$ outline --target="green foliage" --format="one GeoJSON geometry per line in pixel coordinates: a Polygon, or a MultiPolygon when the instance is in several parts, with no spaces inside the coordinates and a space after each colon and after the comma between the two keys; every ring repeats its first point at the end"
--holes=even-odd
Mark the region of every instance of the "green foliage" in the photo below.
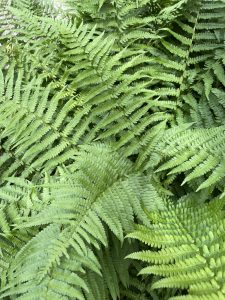
{"type": "Polygon", "coordinates": [[[223,211],[225,161],[224,157],[225,101],[225,4],[224,0],[65,0],[60,2],[51,0],[0,0],[0,249],[0,299],[31,299],[134,300],[161,299],[223,299],[223,211]],[[145,259],[145,253],[149,254],[148,261],[154,265],[146,268],[150,276],[137,276],[145,263],[124,257],[133,252],[139,253],[129,257],[145,259]],[[141,241],[151,241],[150,247],[125,236],[136,237],[135,223],[139,224],[141,241]]]}
{"type": "MultiPolygon", "coordinates": [[[[126,233],[132,231],[134,223],[134,218],[146,223],[143,207],[154,210],[160,209],[163,205],[161,198],[157,193],[150,178],[140,174],[134,173],[132,163],[128,160],[113,152],[105,146],[101,145],[95,146],[82,146],[76,157],[76,162],[70,165],[69,169],[59,168],[56,175],[52,177],[47,176],[41,186],[34,186],[29,182],[12,177],[8,179],[8,184],[0,189],[1,196],[7,206],[18,205],[21,215],[18,219],[14,219],[14,229],[10,230],[7,220],[1,225],[4,235],[9,238],[16,232],[25,230],[27,242],[22,244],[14,257],[10,257],[4,272],[8,281],[3,288],[2,297],[13,295],[19,295],[21,299],[27,299],[35,293],[36,298],[55,299],[74,297],[78,299],[84,299],[86,292],[91,288],[93,294],[95,289],[95,282],[86,272],[86,268],[90,270],[93,277],[101,274],[101,267],[104,276],[104,265],[107,269],[111,264],[103,261],[106,259],[104,252],[96,255],[96,249],[100,249],[101,245],[108,246],[108,229],[122,242],[126,233]],[[35,235],[30,239],[27,230],[35,230],[35,235]],[[87,286],[86,275],[91,286],[87,286]],[[57,282],[63,284],[58,286],[57,282]]],[[[106,280],[106,285],[113,299],[119,296],[118,280],[115,273],[115,281],[106,280]]],[[[106,295],[87,296],[87,299],[107,299],[108,291],[103,291],[106,295]]],[[[122,282],[127,285],[127,279],[124,274],[124,270],[119,269],[122,282]]],[[[117,267],[112,264],[112,269],[117,267]]],[[[113,259],[109,256],[109,260],[113,259]]]]}
{"type": "Polygon", "coordinates": [[[224,212],[223,208],[224,204],[224,199],[220,200],[216,199],[204,205],[199,205],[191,195],[180,200],[177,204],[167,201],[165,210],[158,213],[149,213],[148,217],[151,220],[152,224],[148,226],[138,225],[136,230],[127,237],[138,239],[153,248],[152,250],[147,250],[130,254],[128,258],[137,259],[146,262],[150,265],[142,269],[139,274],[143,275],[152,274],[159,276],[158,280],[152,284],[151,289],[170,288],[188,289],[188,295],[176,296],[169,299],[224,299],[225,295],[224,284],[224,212]],[[158,251],[153,249],[159,249],[158,251]]]}
{"type": "Polygon", "coordinates": [[[157,150],[163,162],[160,166],[157,171],[169,171],[169,175],[175,175],[184,172],[185,174],[185,178],[182,184],[184,184],[197,179],[196,183],[200,184],[197,189],[198,190],[212,186],[213,188],[220,187],[222,192],[224,185],[224,174],[225,169],[224,152],[225,151],[224,144],[224,124],[223,126],[206,129],[190,129],[178,132],[175,127],[173,130],[168,130],[158,146],[157,150]]]}

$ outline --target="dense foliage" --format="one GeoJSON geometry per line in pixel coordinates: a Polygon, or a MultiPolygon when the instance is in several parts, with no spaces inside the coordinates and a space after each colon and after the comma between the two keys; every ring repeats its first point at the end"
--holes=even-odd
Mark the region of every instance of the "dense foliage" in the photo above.
{"type": "Polygon", "coordinates": [[[0,299],[41,300],[73,299],[86,300],[146,299],[161,300],[173,299],[202,300],[225,299],[225,225],[224,212],[225,190],[225,0],[64,0],[61,6],[50,0],[0,0],[0,272],[0,299]]]}

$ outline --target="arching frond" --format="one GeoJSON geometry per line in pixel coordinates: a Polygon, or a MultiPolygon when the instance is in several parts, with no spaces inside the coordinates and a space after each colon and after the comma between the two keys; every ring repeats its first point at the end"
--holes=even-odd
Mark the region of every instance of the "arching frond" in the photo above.
{"type": "MultiPolygon", "coordinates": [[[[53,297],[74,297],[78,299],[85,299],[84,294],[88,288],[82,277],[82,271],[89,276],[86,268],[100,275],[102,269],[104,273],[104,265],[101,265],[101,260],[94,254],[101,244],[107,246],[108,242],[106,231],[106,225],[122,243],[125,234],[132,231],[135,216],[143,222],[148,222],[143,212],[143,207],[153,210],[160,209],[163,203],[151,182],[150,178],[133,173],[133,167],[131,162],[102,145],[95,146],[83,146],[77,157],[76,162],[67,170],[59,169],[59,178],[52,183],[44,184],[45,188],[50,188],[50,196],[48,195],[42,210],[36,212],[32,210],[31,216],[21,216],[16,230],[38,227],[40,231],[23,246],[12,260],[7,273],[9,283],[2,290],[2,297],[15,294],[22,299],[30,299],[35,291],[35,295],[49,299],[53,297]],[[72,269],[66,270],[69,261],[72,269]],[[78,280],[72,281],[73,278],[78,280]]],[[[114,290],[116,282],[111,283],[109,279],[107,285],[114,300],[118,293],[114,290]]],[[[37,196],[40,199],[44,199],[44,195],[37,196]]],[[[10,190],[7,194],[12,197],[10,190]]]]}

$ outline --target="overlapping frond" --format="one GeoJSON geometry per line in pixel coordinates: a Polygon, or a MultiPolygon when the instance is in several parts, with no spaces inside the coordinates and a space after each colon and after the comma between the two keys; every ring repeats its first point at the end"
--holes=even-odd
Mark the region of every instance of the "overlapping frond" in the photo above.
{"type": "Polygon", "coordinates": [[[225,0],[63,0],[60,8],[55,0],[0,0],[0,249],[0,298],[28,300],[77,299],[83,300],[152,299],[224,299],[223,247],[224,216],[223,209],[225,161],[224,156],[225,58],[224,54],[225,20],[225,0]],[[146,260],[152,264],[141,272],[148,274],[143,280],[136,276],[146,260]],[[138,239],[124,239],[125,235],[133,231],[135,221],[142,224],[132,236],[138,239]],[[124,259],[131,251],[136,253],[129,258],[140,258],[139,262],[124,259]],[[142,245],[141,240],[150,244],[151,248],[142,245]],[[221,198],[210,201],[217,196],[221,198]],[[171,201],[166,200],[171,195],[171,201]]]}
{"type": "MultiPolygon", "coordinates": [[[[96,249],[99,249],[101,244],[105,246],[108,244],[106,225],[122,243],[125,234],[133,230],[134,218],[146,223],[147,219],[143,212],[144,207],[153,210],[159,209],[164,205],[151,182],[150,178],[133,173],[133,167],[130,161],[113,152],[104,145],[95,146],[83,146],[81,151],[77,155],[76,162],[67,170],[59,169],[59,179],[55,178],[54,182],[46,183],[43,187],[50,190],[35,196],[46,203],[40,211],[32,210],[31,215],[20,216],[16,229],[39,228],[39,232],[22,247],[11,261],[7,271],[8,284],[2,290],[2,297],[15,294],[21,299],[31,299],[34,292],[39,299],[45,295],[45,299],[53,299],[50,297],[74,297],[78,299],[85,299],[85,292],[88,288],[82,279],[82,270],[88,272],[86,268],[99,274],[104,266],[101,266],[101,260],[95,255],[96,249]],[[63,265],[68,266],[67,260],[73,269],[68,270],[63,265]],[[43,198],[47,192],[47,199],[43,198]],[[78,280],[72,281],[76,276],[78,280]]],[[[109,280],[108,287],[112,297],[116,299],[118,292],[114,291],[115,286],[109,280]]],[[[8,194],[11,200],[13,194],[8,185],[8,194]]],[[[2,188],[3,199],[6,188],[2,188]]],[[[7,203],[7,194],[4,199],[7,203]]]]}
{"type": "Polygon", "coordinates": [[[156,5],[155,1],[142,0],[138,2],[134,0],[124,1],[99,0],[91,1],[73,1],[67,0],[66,2],[72,11],[74,8],[75,12],[79,11],[81,17],[85,17],[91,26],[96,25],[99,30],[104,30],[108,34],[112,36],[116,39],[118,47],[122,45],[127,45],[134,44],[135,41],[148,40],[157,38],[155,31],[156,15],[160,12],[161,4],[156,5]]]}
{"type": "MultiPolygon", "coordinates": [[[[151,50],[153,55],[149,69],[149,74],[155,82],[153,86],[156,97],[160,100],[174,101],[177,106],[175,116],[176,122],[180,123],[190,121],[196,122],[196,126],[210,127],[220,120],[218,116],[220,109],[216,107],[215,102],[219,103],[218,99],[213,99],[217,97],[215,89],[218,89],[223,82],[224,66],[215,56],[215,51],[224,51],[224,41],[225,7],[223,1],[211,1],[204,0],[200,1],[195,1],[187,5],[185,14],[175,20],[174,25],[167,28],[163,28],[160,32],[166,34],[155,47],[151,50]]],[[[224,113],[220,112],[220,117],[224,113]]]]}

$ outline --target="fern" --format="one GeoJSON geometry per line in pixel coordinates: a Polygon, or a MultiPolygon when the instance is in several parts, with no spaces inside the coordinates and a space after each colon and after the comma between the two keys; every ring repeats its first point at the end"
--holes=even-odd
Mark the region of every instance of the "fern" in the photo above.
{"type": "Polygon", "coordinates": [[[64,0],[59,7],[57,1],[27,0],[0,0],[0,255],[0,299],[80,299],[84,300],[151,299],[223,299],[223,245],[224,149],[224,70],[225,4],[223,0],[128,0],[88,0],[80,1],[64,0]],[[153,264],[142,271],[146,258],[153,264]],[[142,278],[136,275],[141,271],[151,274],[142,278]],[[151,249],[142,243],[145,239],[151,243],[151,249]],[[127,236],[138,237],[140,241],[123,238],[127,236]],[[139,223],[139,231],[134,233],[135,223],[139,223]],[[132,252],[136,253],[127,260],[123,259],[132,252]],[[208,225],[209,233],[202,232],[208,225]],[[131,258],[142,258],[139,262],[131,258]]]}
{"type": "MultiPolygon", "coordinates": [[[[100,145],[98,146],[83,146],[81,152],[77,154],[77,160],[67,171],[59,170],[59,179],[53,183],[44,184],[44,188],[50,188],[50,195],[45,198],[41,191],[36,197],[47,203],[39,212],[32,211],[31,217],[22,215],[16,229],[39,227],[39,232],[23,246],[11,261],[7,273],[9,282],[2,291],[2,297],[16,294],[22,299],[26,299],[35,293],[39,298],[51,299],[51,297],[74,297],[78,299],[84,299],[84,293],[88,288],[82,279],[82,270],[87,268],[101,275],[101,266],[94,252],[98,249],[100,244],[107,245],[105,223],[118,239],[122,242],[124,237],[124,233],[130,232],[133,227],[134,216],[146,223],[142,207],[147,207],[154,210],[161,207],[162,201],[155,190],[149,178],[138,175],[132,173],[132,165],[129,161],[110,151],[107,147],[100,145]],[[74,266],[67,273],[66,268],[68,259],[74,261],[74,266]],[[71,285],[72,277],[77,278],[78,287],[71,285]],[[62,285],[57,285],[58,280],[62,280],[62,285]],[[52,278],[50,274],[56,274],[56,277],[52,278]]],[[[108,280],[108,289],[115,300],[119,293],[114,291],[115,286],[109,287],[112,283],[108,280]]],[[[12,199],[13,191],[8,188],[8,194],[12,199]]],[[[2,188],[2,195],[4,195],[5,188],[2,188]]],[[[6,194],[5,201],[9,198],[6,194]]]]}
{"type": "MultiPolygon", "coordinates": [[[[215,73],[210,76],[204,69],[210,59],[213,66],[215,63],[214,54],[217,49],[224,49],[224,14],[220,12],[224,10],[224,3],[215,1],[213,5],[210,1],[196,1],[196,9],[193,10],[193,3],[187,6],[187,11],[181,18],[176,20],[173,27],[168,28],[164,28],[160,31],[165,34],[153,51],[153,58],[151,59],[153,66],[149,67],[149,74],[155,82],[154,87],[156,96],[163,100],[172,101],[176,101],[176,118],[177,122],[195,121],[201,124],[200,120],[207,122],[208,127],[213,124],[213,119],[210,124],[209,114],[211,114],[210,110],[212,106],[213,96],[211,89],[216,86],[215,73]],[[201,92],[203,83],[206,88],[206,96],[201,92]],[[199,101],[202,104],[198,105],[199,101]],[[208,18],[207,22],[204,21],[208,18]]],[[[223,74],[223,65],[217,62],[220,69],[218,72],[223,74]]]]}
{"type": "MultiPolygon", "coordinates": [[[[27,166],[24,175],[27,176],[36,170],[45,168],[45,162],[49,159],[45,171],[54,169],[58,164],[63,163],[69,158],[73,156],[71,148],[81,143],[88,143],[96,139],[106,141],[112,140],[116,149],[126,146],[126,156],[137,153],[139,145],[148,142],[151,135],[145,136],[145,132],[151,125],[164,124],[171,119],[170,115],[163,111],[154,113],[148,118],[149,111],[159,107],[166,107],[171,104],[151,100],[152,92],[146,89],[149,83],[148,76],[139,68],[149,59],[143,55],[134,56],[125,50],[116,53],[112,52],[113,40],[109,37],[97,33],[93,28],[90,32],[86,26],[81,24],[77,27],[75,23],[30,15],[26,11],[20,12],[12,9],[18,23],[29,24],[29,33],[24,36],[24,28],[18,28],[16,38],[23,50],[21,57],[17,58],[16,65],[9,68],[6,77],[18,76],[16,83],[12,80],[5,87],[6,107],[2,106],[6,119],[6,123],[2,122],[2,128],[9,128],[9,122],[11,127],[7,148],[16,149],[11,152],[10,156],[16,156],[16,164],[11,163],[11,172],[15,172],[21,165],[21,159],[27,166]],[[33,136],[34,127],[37,117],[33,114],[36,109],[41,110],[40,118],[45,120],[47,115],[47,124],[40,124],[38,139],[34,141],[36,156],[43,155],[43,160],[40,156],[38,162],[32,162],[35,153],[32,152],[32,140],[27,135],[28,131],[33,136]],[[17,109],[21,111],[21,118],[17,120],[24,130],[18,137],[14,136],[18,123],[10,121],[16,111],[11,110],[8,98],[18,101],[17,109]],[[22,115],[20,95],[23,90],[27,91],[27,107],[22,115]],[[29,92],[30,88],[36,84],[41,87],[37,89],[35,96],[29,92]],[[10,142],[19,138],[23,145],[15,145],[10,142]],[[40,101],[42,107],[38,109],[36,102],[38,98],[42,98],[44,102],[40,101]],[[22,143],[29,138],[29,151],[22,143]],[[52,151],[45,157],[44,153],[52,147],[52,151]],[[45,45],[38,36],[46,37],[45,45]],[[60,61],[55,65],[55,59],[60,57],[60,61]],[[51,105],[47,112],[47,104],[52,101],[51,105]],[[30,115],[30,102],[32,102],[32,111],[30,115]],[[47,41],[51,43],[51,47],[46,46],[47,41]],[[47,143],[41,143],[44,136],[47,143]],[[58,146],[54,147],[52,143],[57,142],[58,146]],[[60,45],[56,44],[56,40],[60,40],[60,45]],[[18,153],[23,153],[23,157],[18,156],[18,153]],[[27,159],[31,152],[33,157],[27,159]],[[36,149],[36,141],[40,142],[36,149]],[[76,131],[72,140],[70,137],[76,131]],[[16,90],[17,95],[13,96],[16,90]],[[24,59],[24,55],[29,58],[24,59]],[[63,127],[63,132],[59,129],[63,127]],[[31,70],[30,65],[34,66],[31,70]]],[[[8,170],[7,176],[13,174],[8,170]]],[[[4,139],[8,136],[5,132],[4,139]]]]}
{"type": "Polygon", "coordinates": [[[149,250],[134,253],[129,255],[128,258],[138,259],[151,264],[140,271],[140,274],[144,275],[153,274],[157,276],[163,277],[152,284],[152,289],[167,288],[188,289],[188,295],[171,297],[170,299],[224,299],[223,269],[224,259],[223,260],[224,246],[224,210],[223,212],[224,199],[218,200],[219,199],[212,200],[209,204],[199,205],[189,196],[175,204],[167,202],[167,208],[163,211],[153,216],[149,213],[149,218],[153,223],[147,227],[138,224],[137,230],[127,236],[137,239],[145,243],[154,248],[159,249],[159,251],[149,250]]]}
{"type": "Polygon", "coordinates": [[[178,132],[175,130],[169,130],[165,135],[161,142],[156,149],[156,154],[158,151],[158,156],[161,163],[157,170],[161,172],[165,170],[168,174],[173,176],[183,172],[185,173],[185,178],[182,184],[188,183],[193,180],[199,184],[197,190],[210,187],[209,186],[223,188],[224,166],[224,160],[223,156],[224,150],[223,142],[224,138],[224,126],[214,128],[206,129],[190,129],[178,132]]]}
{"type": "Polygon", "coordinates": [[[158,17],[160,10],[163,6],[163,1],[158,1],[161,3],[156,3],[153,1],[142,0],[137,2],[136,0],[122,1],[121,0],[117,1],[105,0],[107,1],[96,0],[91,2],[87,0],[83,1],[73,1],[67,0],[66,2],[70,8],[71,11],[75,10],[75,15],[77,10],[80,12],[80,17],[84,17],[89,21],[90,27],[97,23],[97,26],[101,31],[106,29],[108,34],[113,36],[117,41],[120,47],[126,44],[135,46],[141,44],[141,40],[151,40],[157,38],[155,27],[156,27],[157,21],[156,16],[158,17]]]}
{"type": "MultiPolygon", "coordinates": [[[[63,60],[66,61],[79,52],[81,60],[76,61],[76,66],[71,66],[62,76],[61,82],[55,81],[45,85],[46,70],[42,76],[35,77],[25,69],[26,77],[24,75],[23,67],[19,68],[19,73],[13,66],[9,68],[6,77],[16,78],[15,86],[12,79],[1,88],[5,91],[5,100],[1,107],[2,119],[1,123],[2,133],[2,139],[6,139],[3,146],[8,156],[12,157],[11,166],[3,176],[9,176],[18,169],[25,168],[24,176],[27,176],[36,170],[43,169],[47,171],[73,157],[76,146],[82,142],[89,142],[97,138],[102,140],[114,136],[119,139],[131,127],[134,132],[118,142],[116,148],[127,143],[133,143],[149,124],[155,122],[155,118],[147,120],[148,109],[155,103],[146,104],[148,96],[144,89],[145,84],[141,83],[133,84],[139,72],[132,74],[123,74],[126,70],[145,61],[144,57],[132,58],[121,66],[120,58],[122,53],[111,58],[107,58],[111,42],[107,39],[103,40],[102,36],[96,37],[92,42],[87,42],[93,37],[94,31],[90,32],[88,40],[84,35],[87,29],[82,25],[77,29],[72,29],[71,34],[75,31],[78,37],[78,42],[72,43],[69,50],[65,52],[63,60]],[[142,117],[143,121],[135,129],[135,125],[142,117]],[[123,114],[123,107],[127,107],[127,116],[123,114]],[[79,39],[84,39],[83,45],[78,45],[79,39]],[[116,84],[117,78],[122,78],[120,85],[116,84]],[[83,80],[88,76],[89,78],[84,86],[83,80]],[[86,88],[87,84],[91,85],[90,92],[86,88]],[[97,50],[96,43],[101,41],[100,46],[97,50]],[[128,107],[128,102],[134,96],[133,100],[128,107]],[[20,111],[16,120],[13,116],[20,111]],[[39,131],[38,136],[34,135],[35,130],[39,131]],[[13,111],[11,101],[15,102],[13,111]],[[112,131],[111,124],[115,124],[112,131]],[[20,125],[20,132],[16,131],[20,125]],[[33,77],[31,82],[26,81],[33,77]],[[122,100],[119,104],[119,95],[122,100]],[[91,130],[95,123],[95,129],[91,130]],[[73,81],[69,78],[73,76],[73,81]],[[104,63],[104,69],[101,68],[104,63]]],[[[166,114],[161,116],[159,120],[167,118],[166,114]]]]}

